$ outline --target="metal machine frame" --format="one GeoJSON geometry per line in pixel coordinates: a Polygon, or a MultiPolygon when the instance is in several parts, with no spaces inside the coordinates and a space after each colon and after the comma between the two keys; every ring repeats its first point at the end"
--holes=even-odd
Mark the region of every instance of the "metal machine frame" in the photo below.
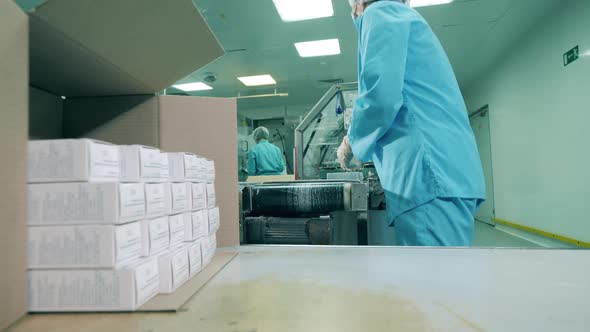
{"type": "Polygon", "coordinates": [[[368,184],[357,182],[322,180],[324,181],[303,181],[249,184],[242,189],[241,221],[243,226],[242,231],[243,240],[247,243],[296,244],[349,245],[359,245],[358,222],[358,215],[368,210],[368,184]],[[286,201],[280,200],[278,204],[270,197],[268,192],[275,196],[285,193],[290,200],[286,201]],[[341,194],[328,190],[326,186],[334,188],[341,194]],[[318,204],[309,204],[316,199],[318,204]],[[299,204],[298,200],[305,201],[299,204]]]}
{"type": "Polygon", "coordinates": [[[387,217],[385,209],[385,195],[372,163],[364,163],[356,173],[342,172],[336,160],[336,150],[350,123],[358,86],[356,82],[332,85],[328,90],[307,114],[295,130],[295,168],[296,181],[272,183],[250,184],[243,189],[242,228],[245,243],[281,244],[358,245],[390,244],[395,237],[387,223],[387,217]]]}
{"type": "Polygon", "coordinates": [[[303,140],[303,132],[306,131],[316,118],[318,114],[322,112],[332,101],[337,96],[339,91],[352,91],[358,89],[358,82],[352,82],[350,83],[345,83],[333,85],[311,110],[298,126],[295,130],[295,163],[296,161],[295,173],[296,179],[303,179],[304,173],[303,169],[304,165],[304,153],[306,149],[303,140]]]}

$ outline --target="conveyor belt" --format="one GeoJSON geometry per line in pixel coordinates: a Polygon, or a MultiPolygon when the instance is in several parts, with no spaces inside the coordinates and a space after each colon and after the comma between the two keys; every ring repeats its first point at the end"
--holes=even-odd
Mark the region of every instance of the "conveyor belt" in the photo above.
{"type": "Polygon", "coordinates": [[[293,218],[271,217],[251,217],[246,219],[247,235],[247,244],[272,244],[295,245],[329,245],[331,238],[331,219],[309,218],[293,218]]]}
{"type": "Polygon", "coordinates": [[[334,211],[345,210],[345,189],[346,183],[287,183],[289,184],[265,185],[257,185],[252,187],[251,194],[252,209],[251,214],[257,216],[265,215],[272,216],[298,216],[302,214],[327,214],[334,211]]]}

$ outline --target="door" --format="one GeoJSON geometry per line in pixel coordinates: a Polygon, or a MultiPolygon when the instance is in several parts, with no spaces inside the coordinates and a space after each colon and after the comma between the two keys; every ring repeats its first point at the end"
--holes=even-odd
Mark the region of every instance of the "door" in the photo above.
{"type": "Polygon", "coordinates": [[[470,115],[470,121],[476,140],[485,178],[486,188],[486,201],[481,207],[475,219],[495,226],[493,219],[495,216],[495,211],[494,190],[491,145],[491,138],[490,127],[489,110],[487,106],[470,115]]]}

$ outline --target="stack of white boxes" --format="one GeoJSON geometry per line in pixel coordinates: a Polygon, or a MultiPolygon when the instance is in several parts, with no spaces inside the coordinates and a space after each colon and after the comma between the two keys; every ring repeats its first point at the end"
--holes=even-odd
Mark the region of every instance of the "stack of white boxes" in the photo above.
{"type": "MultiPolygon", "coordinates": [[[[165,154],[157,149],[143,146],[119,146],[87,139],[74,140],[32,141],[29,145],[29,184],[28,195],[29,217],[29,306],[31,312],[72,311],[134,311],[158,293],[171,293],[206,266],[214,255],[216,245],[214,233],[219,226],[219,215],[215,205],[214,187],[210,189],[209,200],[194,206],[192,194],[196,183],[206,182],[204,164],[208,167],[211,163],[192,154],[165,154]],[[178,162],[177,156],[182,156],[182,163],[178,162]]],[[[214,169],[208,177],[214,180],[214,169]]]]}
{"type": "Polygon", "coordinates": [[[178,152],[166,154],[169,162],[170,183],[172,195],[172,213],[170,217],[171,243],[171,249],[169,253],[160,257],[160,271],[162,279],[160,293],[172,293],[182,284],[183,280],[194,276],[210,263],[215,251],[211,243],[216,247],[215,234],[219,227],[219,210],[216,206],[216,201],[214,185],[207,192],[207,179],[214,181],[214,169],[212,162],[191,153],[178,152]],[[188,273],[178,267],[181,258],[188,249],[188,273]],[[212,174],[208,174],[210,167],[212,174]],[[185,197],[187,202],[183,203],[185,197]]]}

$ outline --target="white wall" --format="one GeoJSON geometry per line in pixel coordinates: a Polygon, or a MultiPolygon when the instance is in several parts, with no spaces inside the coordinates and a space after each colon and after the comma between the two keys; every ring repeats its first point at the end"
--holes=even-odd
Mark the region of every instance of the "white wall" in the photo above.
{"type": "Polygon", "coordinates": [[[564,3],[563,8],[544,19],[496,66],[473,87],[465,92],[468,108],[473,111],[489,103],[490,112],[496,207],[496,217],[512,222],[584,241],[590,243],[590,24],[590,0],[572,0],[564,3]],[[564,52],[579,44],[582,53],[588,52],[587,56],[564,68],[562,57],[564,52]]]}

